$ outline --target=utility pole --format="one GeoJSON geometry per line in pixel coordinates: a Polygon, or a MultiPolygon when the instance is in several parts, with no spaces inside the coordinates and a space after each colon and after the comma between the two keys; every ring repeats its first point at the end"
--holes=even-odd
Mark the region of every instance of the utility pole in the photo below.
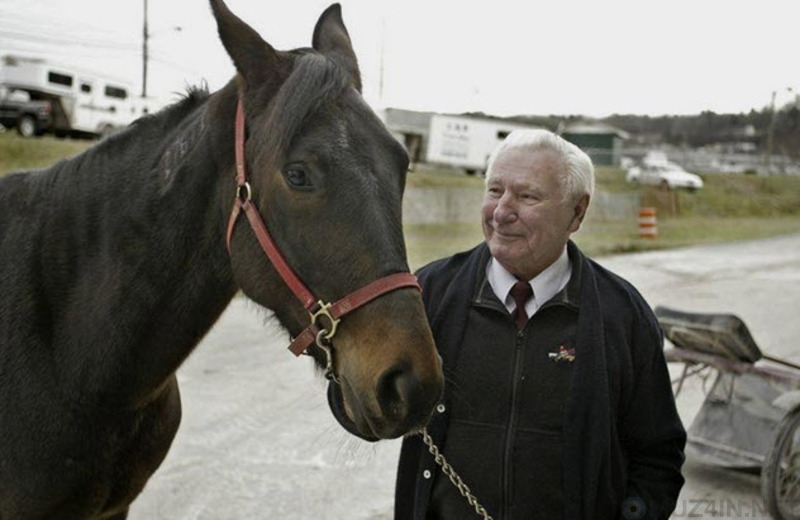
{"type": "Polygon", "coordinates": [[[147,95],[147,83],[148,61],[148,40],[149,36],[148,21],[148,0],[143,0],[144,4],[143,40],[143,47],[142,51],[143,59],[142,88],[141,98],[145,98],[147,95]]]}
{"type": "MultiPolygon", "coordinates": [[[[774,145],[774,129],[776,121],[776,96],[779,92],[783,92],[784,89],[771,91],[770,113],[768,125],[765,155],[763,161],[766,175],[772,174],[771,173],[772,154],[774,145]]],[[[795,90],[791,87],[786,87],[784,91],[791,93],[795,90]]]]}
{"type": "Polygon", "coordinates": [[[386,45],[385,41],[386,37],[386,18],[385,13],[381,13],[381,17],[380,50],[380,54],[379,85],[379,105],[384,109],[384,88],[385,66],[385,49],[386,45]]]}
{"type": "Polygon", "coordinates": [[[767,138],[764,162],[765,174],[770,176],[771,172],[771,159],[773,144],[773,138],[775,121],[776,117],[775,112],[775,103],[777,91],[772,91],[770,107],[770,117],[768,125],[767,138]]]}

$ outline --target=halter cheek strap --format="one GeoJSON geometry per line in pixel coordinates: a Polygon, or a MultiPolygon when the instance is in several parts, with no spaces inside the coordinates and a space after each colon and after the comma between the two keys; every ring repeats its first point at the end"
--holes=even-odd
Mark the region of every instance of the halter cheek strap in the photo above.
{"type": "Polygon", "coordinates": [[[354,310],[387,293],[404,288],[421,289],[415,276],[407,272],[395,273],[376,280],[331,304],[318,299],[314,295],[290,267],[277,247],[252,199],[252,190],[247,180],[245,161],[245,121],[241,95],[238,99],[235,126],[235,151],[237,191],[228,224],[226,240],[229,253],[233,231],[241,213],[244,212],[262,249],[286,284],[309,313],[311,324],[292,341],[288,349],[298,357],[315,343],[326,351],[328,358],[328,375],[334,378],[330,346],[330,342],[335,334],[340,320],[354,310]],[[326,323],[320,323],[323,318],[326,323]]]}

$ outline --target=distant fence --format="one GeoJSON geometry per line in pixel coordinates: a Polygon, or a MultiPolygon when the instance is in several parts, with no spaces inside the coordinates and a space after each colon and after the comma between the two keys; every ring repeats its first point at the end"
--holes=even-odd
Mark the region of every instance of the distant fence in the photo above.
{"type": "Polygon", "coordinates": [[[759,153],[749,153],[709,149],[688,149],[673,147],[662,148],[627,148],[622,151],[622,156],[635,160],[641,160],[650,150],[657,149],[663,152],[670,161],[678,164],[690,171],[701,173],[752,173],[778,175],[800,175],[800,161],[783,154],[774,154],[768,157],[759,153]]]}
{"type": "Polygon", "coordinates": [[[658,147],[627,147],[629,148],[611,150],[607,149],[587,148],[583,150],[592,158],[595,165],[611,165],[625,168],[624,159],[638,161],[645,157],[651,150],[658,150],[663,152],[669,160],[680,165],[690,171],[701,173],[752,173],[778,175],[800,175],[800,161],[783,154],[774,154],[768,157],[763,154],[751,152],[750,153],[710,149],[693,149],[673,147],[662,148],[658,147]]]}
{"type": "Polygon", "coordinates": [[[618,193],[613,193],[597,190],[590,204],[588,212],[587,219],[607,221],[623,220],[635,218],[640,207],[640,196],[638,192],[618,193]]]}

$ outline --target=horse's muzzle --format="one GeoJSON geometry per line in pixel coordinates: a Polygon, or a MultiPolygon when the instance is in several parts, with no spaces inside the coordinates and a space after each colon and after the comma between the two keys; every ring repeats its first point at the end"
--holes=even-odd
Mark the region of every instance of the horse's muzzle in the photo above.
{"type": "Polygon", "coordinates": [[[441,398],[443,379],[439,370],[439,377],[420,377],[406,363],[400,363],[388,369],[378,378],[374,391],[374,400],[360,396],[348,379],[343,379],[341,386],[347,412],[359,432],[367,438],[392,439],[421,430],[428,423],[434,408],[441,398]]]}
{"type": "Polygon", "coordinates": [[[394,438],[423,428],[427,423],[433,410],[441,396],[441,382],[437,381],[425,383],[415,374],[411,368],[402,363],[385,371],[383,375],[379,378],[376,390],[377,399],[382,415],[384,425],[381,437],[386,438],[394,438]]]}

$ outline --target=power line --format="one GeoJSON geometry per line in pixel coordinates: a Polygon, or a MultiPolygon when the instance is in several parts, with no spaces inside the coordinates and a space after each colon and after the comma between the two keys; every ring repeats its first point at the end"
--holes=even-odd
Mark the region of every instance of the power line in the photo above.
{"type": "Polygon", "coordinates": [[[125,43],[119,43],[96,40],[80,40],[72,38],[65,38],[49,36],[28,34],[21,32],[4,30],[0,30],[0,38],[23,41],[56,45],[60,46],[64,45],[90,47],[114,50],[134,51],[138,49],[137,45],[125,43]]]}
{"type": "Polygon", "coordinates": [[[36,33],[65,32],[79,33],[83,34],[88,32],[100,34],[113,37],[119,35],[118,31],[113,31],[104,26],[91,25],[62,18],[53,18],[43,17],[39,15],[27,15],[24,13],[5,11],[0,5],[0,17],[2,17],[4,27],[11,25],[21,26],[24,30],[36,33]]]}

